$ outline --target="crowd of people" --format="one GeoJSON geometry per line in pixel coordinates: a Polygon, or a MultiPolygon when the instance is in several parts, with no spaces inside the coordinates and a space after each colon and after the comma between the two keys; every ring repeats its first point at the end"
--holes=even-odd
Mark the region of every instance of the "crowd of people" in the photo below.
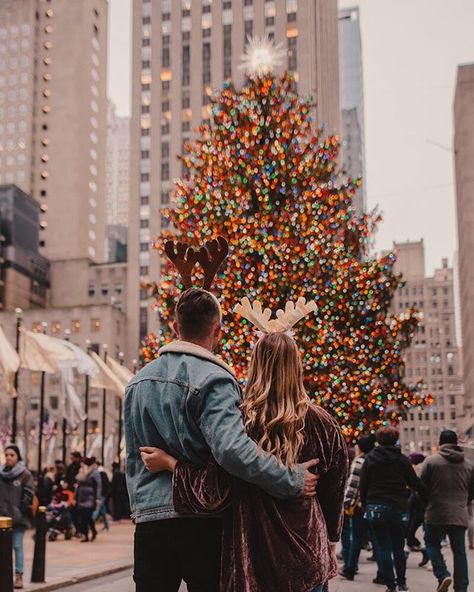
{"type": "Polygon", "coordinates": [[[13,546],[15,561],[14,589],[23,589],[24,557],[24,536],[27,529],[33,526],[35,514],[40,505],[46,508],[49,541],[54,542],[60,534],[64,534],[66,541],[77,537],[83,543],[94,541],[97,536],[96,524],[100,519],[104,530],[109,530],[109,514],[115,522],[129,517],[130,511],[126,487],[125,476],[118,463],[112,463],[111,479],[104,467],[93,457],[84,457],[77,451],[71,452],[70,463],[66,466],[62,460],[57,460],[53,467],[47,467],[39,474],[31,472],[26,467],[19,449],[14,443],[5,447],[5,463],[0,470],[0,515],[11,517],[13,522],[13,546]]]}
{"type": "Polygon", "coordinates": [[[359,558],[362,548],[371,546],[377,569],[373,583],[386,585],[386,592],[407,591],[406,570],[407,554],[411,551],[420,553],[419,567],[423,567],[430,563],[437,582],[435,589],[439,592],[447,592],[453,583],[455,592],[467,592],[469,583],[465,533],[469,533],[470,546],[472,550],[472,535],[471,502],[474,498],[474,468],[465,457],[463,448],[459,446],[456,432],[446,429],[440,435],[439,452],[426,458],[420,452],[404,456],[398,444],[399,432],[393,427],[384,427],[377,430],[375,438],[369,435],[358,440],[344,499],[344,524],[340,557],[343,563],[340,575],[347,580],[354,580],[357,576],[359,558]],[[448,569],[441,548],[448,539],[453,556],[453,575],[448,569]]]}

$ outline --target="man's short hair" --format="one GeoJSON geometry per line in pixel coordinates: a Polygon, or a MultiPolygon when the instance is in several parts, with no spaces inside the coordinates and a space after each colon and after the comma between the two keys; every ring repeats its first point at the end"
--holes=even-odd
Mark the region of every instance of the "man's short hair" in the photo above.
{"type": "Polygon", "coordinates": [[[440,445],[447,444],[453,444],[457,445],[458,443],[458,438],[456,433],[452,430],[443,430],[440,434],[439,443],[440,445]]]}
{"type": "Polygon", "coordinates": [[[71,451],[71,456],[76,459],[82,459],[82,455],[81,453],[77,451],[73,451],[72,453],[71,451]]]}
{"type": "Polygon", "coordinates": [[[209,335],[212,330],[214,323],[220,319],[220,311],[217,299],[209,292],[205,290],[196,288],[191,288],[182,293],[176,305],[176,318],[178,325],[180,336],[186,339],[202,339],[209,335]]]}
{"type": "Polygon", "coordinates": [[[359,438],[356,442],[356,443],[361,451],[365,454],[367,454],[374,448],[375,444],[375,438],[371,433],[370,435],[359,438]]]}
{"type": "Polygon", "coordinates": [[[399,438],[399,432],[395,427],[391,426],[385,426],[378,429],[376,433],[376,440],[378,444],[382,446],[395,445],[399,438]]]}

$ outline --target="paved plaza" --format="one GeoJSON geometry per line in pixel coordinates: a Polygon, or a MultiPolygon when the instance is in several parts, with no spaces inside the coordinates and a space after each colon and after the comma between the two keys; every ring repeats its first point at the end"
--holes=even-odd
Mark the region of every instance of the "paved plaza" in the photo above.
{"type": "MultiPolygon", "coordinates": [[[[28,583],[30,578],[33,552],[32,531],[26,534],[26,591],[45,591],[62,588],[71,592],[133,592],[134,588],[131,576],[133,537],[133,525],[127,521],[120,524],[111,524],[110,532],[99,532],[98,538],[94,543],[82,544],[78,540],[66,541],[61,540],[47,544],[47,555],[46,584],[33,585],[28,583]]],[[[331,581],[330,592],[382,592],[385,588],[373,584],[372,580],[375,574],[375,563],[367,561],[368,553],[363,550],[360,563],[360,569],[355,581],[349,582],[338,577],[331,581]]],[[[413,553],[409,555],[407,579],[411,592],[427,592],[436,590],[435,580],[431,571],[426,568],[417,567],[421,554],[413,553]]],[[[469,551],[470,580],[474,582],[474,551],[469,551]]],[[[445,553],[451,565],[450,550],[446,548],[445,553]]],[[[188,592],[184,583],[179,592],[188,592]]]]}

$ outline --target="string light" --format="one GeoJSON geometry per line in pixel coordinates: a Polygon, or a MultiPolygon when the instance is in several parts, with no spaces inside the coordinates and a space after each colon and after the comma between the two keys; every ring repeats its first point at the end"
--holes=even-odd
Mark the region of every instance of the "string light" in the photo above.
{"type": "MultiPolygon", "coordinates": [[[[297,96],[291,76],[286,74],[280,80],[271,75],[250,77],[244,87],[237,91],[229,83],[212,103],[212,123],[200,126],[198,138],[182,157],[187,172],[177,183],[175,208],[165,212],[181,238],[197,246],[206,238],[220,234],[228,238],[230,245],[229,260],[217,279],[216,286],[224,311],[222,354],[235,368],[239,379],[243,380],[255,337],[255,333],[231,312],[236,302],[246,295],[276,309],[288,300],[301,296],[317,300],[318,312],[295,328],[295,337],[301,348],[308,394],[336,416],[350,441],[386,422],[395,423],[404,418],[410,408],[431,403],[432,397],[424,392],[422,384],[406,384],[404,377],[403,351],[410,343],[419,321],[419,313],[411,309],[400,315],[390,313],[390,305],[395,291],[402,281],[394,271],[395,256],[392,252],[377,259],[369,256],[370,240],[381,216],[376,212],[357,216],[353,204],[354,196],[361,183],[360,178],[341,179],[337,167],[339,137],[322,137],[321,130],[314,130],[311,118],[311,99],[303,100],[297,96]]],[[[156,357],[159,347],[172,338],[171,324],[175,297],[181,289],[176,273],[169,265],[162,281],[155,287],[157,298],[156,309],[162,324],[160,336],[149,335],[142,348],[142,357],[145,363],[156,357]]],[[[154,245],[161,251],[164,239],[173,235],[167,230],[154,245]]]]}

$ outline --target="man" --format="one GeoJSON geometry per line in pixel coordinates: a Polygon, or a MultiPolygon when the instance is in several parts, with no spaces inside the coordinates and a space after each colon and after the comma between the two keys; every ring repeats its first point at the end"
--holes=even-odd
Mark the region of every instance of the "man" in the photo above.
{"type": "Polygon", "coordinates": [[[360,438],[357,442],[355,448],[355,457],[352,463],[347,487],[344,498],[345,520],[348,520],[349,528],[349,538],[347,551],[344,560],[344,565],[339,574],[347,580],[353,580],[358,567],[358,562],[363,543],[368,529],[366,520],[364,518],[364,511],[361,506],[360,499],[360,474],[365,460],[365,456],[374,448],[375,442],[373,436],[366,436],[360,438]]]}
{"type": "Polygon", "coordinates": [[[441,543],[446,534],[449,538],[454,561],[454,592],[466,592],[468,588],[468,570],[465,546],[466,531],[468,524],[468,505],[474,497],[474,469],[470,461],[465,459],[463,449],[459,447],[456,433],[451,430],[443,430],[440,435],[440,446],[439,453],[427,458],[422,466],[421,479],[427,490],[427,506],[425,516],[425,543],[428,556],[432,563],[434,574],[438,580],[437,592],[446,592],[453,581],[441,552],[441,543]]]}
{"type": "Polygon", "coordinates": [[[184,458],[198,465],[204,465],[211,454],[227,472],[257,485],[276,497],[285,498],[314,494],[316,477],[307,470],[318,461],[312,461],[290,470],[278,463],[275,457],[263,453],[246,434],[239,408],[240,390],[232,370],[212,353],[219,341],[221,314],[217,299],[206,290],[191,288],[183,293],[177,303],[175,329],[180,340],[161,348],[159,358],[150,363],[134,377],[126,390],[125,405],[125,431],[127,446],[127,481],[133,517],[136,521],[134,578],[137,592],[177,592],[183,578],[192,592],[218,592],[220,554],[221,520],[214,518],[189,518],[178,515],[173,508],[171,473],[166,472],[150,475],[142,461],[139,447],[154,446],[162,448],[177,458],[184,458]]]}
{"type": "Polygon", "coordinates": [[[66,467],[65,480],[69,489],[74,492],[74,487],[76,483],[76,478],[78,473],[79,473],[82,457],[81,453],[77,451],[73,451],[70,456],[70,464],[66,467]]]}

